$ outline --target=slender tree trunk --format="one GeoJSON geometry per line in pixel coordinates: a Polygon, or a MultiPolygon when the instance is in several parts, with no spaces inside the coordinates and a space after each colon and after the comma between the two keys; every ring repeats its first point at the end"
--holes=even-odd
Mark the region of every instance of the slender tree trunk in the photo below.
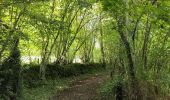
{"type": "Polygon", "coordinates": [[[13,52],[14,50],[13,54],[14,53],[13,55],[15,55],[15,53],[19,55],[15,57],[17,57],[16,60],[16,73],[15,74],[17,75],[16,80],[17,82],[15,86],[16,86],[16,97],[17,99],[15,100],[22,100],[22,86],[23,82],[22,75],[21,60],[20,59],[21,55],[20,57],[19,43],[19,37],[17,37],[15,38],[15,42],[14,47],[15,45],[13,52]]]}
{"type": "Polygon", "coordinates": [[[42,58],[40,66],[40,77],[43,82],[45,82],[46,78],[45,76],[46,72],[46,68],[48,60],[47,57],[47,53],[48,51],[49,39],[47,43],[45,43],[45,46],[42,50],[42,58]]]}
{"type": "Polygon", "coordinates": [[[143,48],[142,54],[143,64],[144,68],[147,68],[147,59],[148,47],[148,43],[150,35],[150,32],[151,26],[149,22],[149,16],[148,16],[146,24],[146,31],[144,35],[144,39],[143,48]]]}
{"type": "Polygon", "coordinates": [[[119,17],[118,22],[118,28],[119,34],[124,45],[126,52],[128,61],[129,71],[129,76],[131,83],[132,92],[132,96],[131,96],[132,98],[130,99],[135,100],[140,100],[140,97],[137,95],[139,95],[138,86],[137,79],[135,75],[134,61],[133,61],[131,49],[129,41],[128,41],[126,36],[125,35],[124,30],[123,32],[124,26],[123,27],[124,22],[124,18],[123,17],[119,17]]]}
{"type": "Polygon", "coordinates": [[[102,63],[104,68],[106,66],[105,55],[104,47],[103,38],[103,33],[102,24],[101,13],[100,15],[100,39],[101,37],[100,42],[100,46],[102,58],[102,63]]]}
{"type": "MultiPolygon", "coordinates": [[[[105,58],[105,54],[103,42],[103,39],[102,39],[100,44],[101,48],[100,46],[101,50],[102,59],[102,63],[105,67],[106,62],[105,58]]],[[[101,36],[102,36],[102,35],[101,34],[101,36]]]]}

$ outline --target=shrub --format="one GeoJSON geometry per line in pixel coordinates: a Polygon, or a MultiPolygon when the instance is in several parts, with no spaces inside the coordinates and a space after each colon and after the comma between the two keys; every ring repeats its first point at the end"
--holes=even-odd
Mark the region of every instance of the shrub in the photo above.
{"type": "Polygon", "coordinates": [[[27,86],[32,87],[37,87],[35,86],[39,85],[39,78],[40,80],[39,75],[39,70],[40,66],[39,65],[35,65],[31,64],[32,65],[24,65],[23,68],[24,66],[23,74],[24,84],[25,82],[27,86]]]}
{"type": "MultiPolygon", "coordinates": [[[[102,70],[103,68],[104,67],[100,64],[96,63],[88,64],[83,64],[76,63],[72,64],[64,65],[63,66],[55,64],[48,64],[46,70],[46,77],[47,79],[51,79],[53,80],[59,78],[63,78],[72,76],[76,76],[87,73],[91,73],[95,71],[102,70]]],[[[23,75],[26,84],[28,85],[26,86],[33,87],[37,87],[35,86],[40,85],[40,80],[39,73],[40,65],[37,65],[31,64],[29,65],[24,65],[24,69],[23,73],[24,77],[23,75]]]]}
{"type": "Polygon", "coordinates": [[[123,100],[121,99],[126,98],[125,92],[127,91],[127,80],[123,79],[123,77],[119,75],[115,75],[112,79],[103,84],[103,86],[99,89],[101,90],[99,90],[103,100],[112,100],[110,99],[123,100]]]}

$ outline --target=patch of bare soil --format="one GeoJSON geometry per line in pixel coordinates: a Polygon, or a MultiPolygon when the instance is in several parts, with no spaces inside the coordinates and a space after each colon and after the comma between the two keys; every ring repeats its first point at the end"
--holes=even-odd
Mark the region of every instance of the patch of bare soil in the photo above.
{"type": "Polygon", "coordinates": [[[103,82],[107,80],[108,78],[108,76],[100,75],[95,75],[95,76],[87,78],[88,79],[80,80],[73,82],[71,83],[69,88],[65,89],[62,91],[58,92],[56,96],[54,96],[52,100],[100,100],[100,97],[98,92],[97,91],[97,90],[103,82]]]}

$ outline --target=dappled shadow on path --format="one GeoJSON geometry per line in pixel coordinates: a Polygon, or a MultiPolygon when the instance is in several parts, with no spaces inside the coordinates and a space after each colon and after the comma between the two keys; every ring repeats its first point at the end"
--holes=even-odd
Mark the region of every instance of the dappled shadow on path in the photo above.
{"type": "Polygon", "coordinates": [[[98,92],[97,91],[97,90],[103,82],[107,80],[109,77],[105,75],[95,75],[95,76],[87,78],[87,79],[75,81],[76,82],[72,82],[72,84],[70,84],[69,88],[65,89],[62,91],[58,92],[58,94],[53,97],[52,100],[100,100],[100,97],[98,92]]]}

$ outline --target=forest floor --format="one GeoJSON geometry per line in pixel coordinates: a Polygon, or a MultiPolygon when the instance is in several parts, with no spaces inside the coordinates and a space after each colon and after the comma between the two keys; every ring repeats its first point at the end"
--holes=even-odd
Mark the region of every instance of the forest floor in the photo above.
{"type": "MultiPolygon", "coordinates": [[[[34,88],[32,88],[24,87],[23,92],[23,100],[77,100],[77,99],[74,98],[78,98],[78,100],[87,100],[91,100],[91,98],[92,94],[96,94],[93,96],[95,96],[94,98],[99,95],[99,90],[96,89],[99,89],[101,84],[108,79],[109,79],[108,71],[104,70],[100,70],[102,71],[95,71],[90,73],[84,74],[77,76],[70,77],[64,78],[59,78],[55,80],[48,80],[46,85],[42,86],[38,86],[34,88]],[[76,96],[79,95],[84,95],[79,99],[80,96],[76,96]],[[88,96],[89,99],[84,98],[87,96],[88,96]],[[69,99],[64,98],[66,97],[69,97],[69,99]],[[83,96],[85,97],[82,99],[80,99],[83,97],[83,96]],[[68,96],[71,95],[72,95],[72,97],[68,96]],[[75,95],[72,94],[74,93],[75,95]],[[64,99],[59,99],[62,98],[64,99]]],[[[92,100],[95,100],[93,98],[92,100]]]]}
{"type": "Polygon", "coordinates": [[[97,74],[93,76],[91,76],[82,80],[78,80],[74,81],[70,84],[68,88],[65,89],[58,92],[55,96],[50,99],[52,100],[100,100],[100,96],[98,92],[98,88],[99,89],[101,84],[105,82],[105,81],[110,78],[109,77],[108,75],[103,75],[97,74]]]}

